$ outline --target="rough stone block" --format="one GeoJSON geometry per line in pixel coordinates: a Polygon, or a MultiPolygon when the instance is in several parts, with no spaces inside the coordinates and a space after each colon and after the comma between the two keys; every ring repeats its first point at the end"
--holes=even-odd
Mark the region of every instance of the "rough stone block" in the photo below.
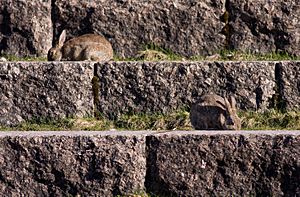
{"type": "Polygon", "coordinates": [[[294,55],[300,55],[300,9],[299,2],[294,0],[279,1],[261,0],[250,0],[246,1],[242,0],[228,0],[227,10],[229,13],[229,24],[231,28],[230,32],[231,36],[229,40],[230,47],[237,50],[250,51],[261,53],[280,52],[284,51],[294,55]]]}
{"type": "Polygon", "coordinates": [[[172,131],[160,133],[145,131],[133,132],[129,131],[77,132],[49,132],[0,132],[0,196],[107,196],[128,195],[146,189],[149,193],[167,196],[196,196],[200,194],[204,196],[298,196],[300,192],[300,131],[172,131]]]}
{"type": "Polygon", "coordinates": [[[219,68],[216,77],[210,77],[211,83],[215,83],[221,89],[217,92],[224,92],[233,93],[237,100],[238,108],[244,110],[261,110],[263,111],[269,108],[273,105],[273,98],[275,94],[276,83],[275,78],[275,66],[276,62],[256,61],[251,62],[230,62],[216,63],[219,68]]]}
{"type": "Polygon", "coordinates": [[[90,32],[102,34],[112,42],[115,53],[121,57],[128,56],[133,56],[147,44],[155,44],[162,47],[168,48],[177,53],[188,56],[211,54],[222,49],[225,42],[225,36],[220,33],[225,24],[219,19],[225,11],[225,0],[217,0],[185,1],[181,0],[175,1],[168,0],[164,1],[155,0],[145,1],[126,1],[112,0],[108,1],[98,0],[93,1],[65,0],[55,0],[53,10],[54,10],[53,19],[56,37],[65,27],[71,37],[90,32]]]}
{"type": "Polygon", "coordinates": [[[132,133],[122,132],[69,132],[0,132],[0,162],[1,166],[0,195],[3,196],[112,196],[123,195],[137,192],[144,189],[144,185],[146,170],[145,135],[141,132],[132,133]]]}
{"type": "Polygon", "coordinates": [[[271,99],[275,93],[274,89],[275,85],[275,63],[271,62],[167,62],[109,62],[96,64],[97,72],[99,79],[99,93],[97,102],[97,110],[102,113],[110,117],[115,117],[122,113],[159,112],[167,113],[181,108],[188,107],[198,98],[205,93],[214,93],[222,95],[230,93],[236,97],[238,108],[243,109],[266,109],[269,105],[271,99]]]}
{"type": "Polygon", "coordinates": [[[68,116],[78,116],[93,115],[93,94],[92,89],[93,67],[93,63],[79,62],[52,62],[14,62],[8,63],[2,62],[0,66],[0,124],[9,125],[17,124],[24,120],[28,120],[34,118],[60,118],[68,116]]]}
{"type": "Polygon", "coordinates": [[[277,67],[278,71],[278,81],[280,94],[282,98],[284,103],[284,107],[285,107],[289,110],[299,110],[300,108],[300,61],[295,61],[293,62],[284,62],[278,63],[277,67]]]}
{"type": "Polygon", "coordinates": [[[51,0],[36,1],[32,0],[27,1],[21,0],[0,0],[0,54],[9,54],[19,56],[25,56],[32,55],[45,56],[50,47],[52,43],[53,31],[51,17],[51,0]]]}
{"type": "Polygon", "coordinates": [[[161,194],[167,196],[203,196],[296,196],[300,195],[300,131],[248,131],[232,132],[226,131],[222,132],[206,131],[179,131],[149,136],[147,140],[147,168],[146,185],[147,189],[155,194],[161,194]]]}

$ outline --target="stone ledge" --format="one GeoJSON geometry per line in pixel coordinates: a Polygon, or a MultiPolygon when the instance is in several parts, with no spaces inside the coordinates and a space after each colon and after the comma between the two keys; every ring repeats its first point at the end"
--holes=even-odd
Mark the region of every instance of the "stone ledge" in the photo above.
{"type": "Polygon", "coordinates": [[[0,192],[0,196],[109,196],[115,196],[119,194],[128,194],[144,189],[144,181],[146,170],[145,136],[131,133],[126,135],[120,134],[116,135],[116,132],[109,132],[103,135],[99,132],[35,132],[1,132],[0,137],[0,163],[1,167],[0,192]]]}
{"type": "Polygon", "coordinates": [[[292,196],[300,194],[299,174],[300,170],[300,131],[164,131],[160,132],[148,131],[64,131],[60,132],[56,131],[32,132],[0,132],[0,167],[0,196],[34,196],[38,195],[49,196],[77,196],[112,196],[130,194],[142,190],[156,194],[163,194],[169,196],[194,196],[200,193],[204,195],[265,196],[292,196]]]}
{"type": "Polygon", "coordinates": [[[149,136],[147,139],[147,155],[148,153],[147,163],[146,188],[154,194],[172,196],[196,196],[200,194],[203,196],[296,196],[300,194],[300,131],[241,131],[237,132],[231,131],[198,131],[186,132],[180,131],[149,136]]]}
{"type": "Polygon", "coordinates": [[[109,62],[0,62],[0,125],[16,125],[23,121],[39,118],[55,118],[92,116],[95,110],[110,118],[115,118],[121,114],[134,113],[167,113],[184,108],[189,108],[192,103],[204,93],[232,94],[236,97],[238,108],[242,110],[266,110],[274,105],[274,98],[282,98],[285,107],[289,110],[300,110],[300,91],[299,87],[300,81],[297,77],[300,73],[299,67],[300,61],[275,61],[215,62],[211,61],[191,62],[109,62]],[[91,83],[94,76],[98,77],[98,83],[91,83]]]}
{"type": "Polygon", "coordinates": [[[0,46],[2,53],[22,55],[33,55],[46,56],[48,50],[57,39],[63,29],[67,29],[69,38],[87,33],[95,33],[102,34],[110,40],[117,55],[123,57],[134,56],[147,44],[153,44],[170,49],[178,54],[189,56],[213,54],[218,51],[228,48],[244,51],[251,51],[261,53],[270,53],[276,51],[282,51],[300,56],[299,40],[299,31],[300,9],[296,0],[274,1],[260,0],[253,1],[231,0],[173,1],[169,0],[161,1],[154,0],[142,1],[121,1],[117,0],[105,1],[101,0],[87,1],[47,0],[39,1],[27,0],[2,0],[0,6],[0,46]]]}

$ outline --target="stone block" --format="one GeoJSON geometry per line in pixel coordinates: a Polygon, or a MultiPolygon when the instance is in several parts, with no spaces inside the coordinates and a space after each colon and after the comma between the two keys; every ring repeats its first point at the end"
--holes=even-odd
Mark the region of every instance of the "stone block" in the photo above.
{"type": "Polygon", "coordinates": [[[21,0],[0,0],[0,54],[8,54],[18,56],[28,56],[32,55],[45,56],[51,47],[53,34],[53,30],[51,18],[51,0],[35,1],[31,0],[27,1],[21,0]]]}
{"type": "Polygon", "coordinates": [[[275,62],[109,62],[96,64],[97,71],[96,72],[99,79],[99,94],[96,102],[98,111],[110,117],[115,117],[120,114],[129,113],[152,113],[159,112],[166,113],[183,108],[187,108],[201,96],[206,93],[215,93],[220,95],[231,94],[236,97],[238,108],[243,110],[254,109],[259,109],[264,110],[268,108],[275,93],[275,62]]]}
{"type": "Polygon", "coordinates": [[[145,139],[144,132],[138,132],[134,133],[126,132],[79,132],[72,131],[68,132],[0,132],[0,159],[1,169],[0,192],[1,196],[105,196],[113,196],[131,194],[143,190],[146,172],[145,139]]]}
{"type": "Polygon", "coordinates": [[[234,49],[244,51],[250,51],[259,53],[282,52],[287,52],[293,55],[300,56],[300,7],[298,1],[292,0],[281,1],[259,0],[250,0],[246,1],[242,0],[228,0],[227,10],[229,14],[229,24],[231,28],[229,42],[229,46],[234,49]]]}
{"type": "Polygon", "coordinates": [[[203,196],[298,196],[300,193],[300,136],[299,131],[242,131],[238,132],[220,131],[180,131],[176,132],[168,132],[149,136],[147,140],[147,149],[148,147],[146,186],[148,190],[155,194],[165,196],[203,196]]]}
{"type": "Polygon", "coordinates": [[[235,97],[237,101],[238,108],[244,110],[259,110],[263,111],[272,107],[273,103],[273,98],[275,94],[276,85],[275,74],[275,66],[276,62],[257,61],[233,62],[228,62],[216,63],[219,69],[217,77],[210,77],[212,83],[216,83],[220,89],[219,92],[232,93],[235,97]]]}
{"type": "Polygon", "coordinates": [[[299,110],[300,108],[300,61],[296,61],[292,62],[291,61],[288,61],[284,62],[278,63],[277,67],[278,73],[278,79],[279,93],[284,103],[283,102],[283,107],[284,107],[289,110],[299,110]]]}
{"type": "Polygon", "coordinates": [[[123,57],[134,56],[148,44],[153,44],[170,49],[175,52],[182,55],[188,56],[212,54],[222,49],[225,42],[225,36],[220,33],[225,24],[219,19],[225,11],[225,0],[182,1],[184,0],[173,1],[169,0],[163,1],[156,0],[144,1],[124,1],[112,0],[108,1],[98,0],[94,1],[64,0],[55,0],[53,10],[54,10],[53,19],[55,34],[56,38],[64,28],[68,30],[69,38],[86,33],[95,33],[102,34],[110,40],[117,55],[123,57]]]}
{"type": "Polygon", "coordinates": [[[166,196],[196,196],[200,194],[204,196],[298,196],[300,192],[300,150],[300,131],[214,131],[165,131],[157,133],[149,131],[100,131],[79,131],[59,132],[55,131],[37,132],[0,132],[0,159],[1,169],[0,192],[1,196],[105,196],[130,195],[145,190],[150,193],[166,196]]]}
{"type": "Polygon", "coordinates": [[[14,125],[26,120],[37,118],[54,118],[54,119],[73,116],[80,117],[89,115],[93,115],[93,105],[94,105],[92,88],[93,68],[93,63],[81,62],[2,62],[0,66],[0,124],[7,125],[14,125]]]}

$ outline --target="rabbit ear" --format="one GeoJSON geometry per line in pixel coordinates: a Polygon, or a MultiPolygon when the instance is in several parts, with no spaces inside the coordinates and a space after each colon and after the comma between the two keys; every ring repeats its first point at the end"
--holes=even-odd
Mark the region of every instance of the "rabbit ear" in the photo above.
{"type": "Polygon", "coordinates": [[[224,103],[227,110],[230,111],[230,109],[232,109],[231,103],[229,102],[227,98],[224,97],[224,103]]]}
{"type": "Polygon", "coordinates": [[[235,110],[236,110],[236,101],[234,97],[232,96],[230,96],[229,99],[230,104],[232,109],[235,110]]]}
{"type": "Polygon", "coordinates": [[[231,95],[229,98],[229,101],[226,99],[228,103],[229,104],[225,104],[228,105],[234,113],[236,110],[236,102],[234,96],[231,95]]]}
{"type": "MultiPolygon", "coordinates": [[[[226,111],[228,107],[225,100],[225,103],[218,100],[216,101],[217,104],[219,104],[219,107],[221,107],[222,110],[226,111]]],[[[228,101],[227,102],[228,102],[228,101]]],[[[229,103],[228,103],[229,104],[229,103]]]]}
{"type": "Polygon", "coordinates": [[[66,39],[66,30],[63,30],[59,38],[58,44],[61,48],[62,47],[66,39]]]}

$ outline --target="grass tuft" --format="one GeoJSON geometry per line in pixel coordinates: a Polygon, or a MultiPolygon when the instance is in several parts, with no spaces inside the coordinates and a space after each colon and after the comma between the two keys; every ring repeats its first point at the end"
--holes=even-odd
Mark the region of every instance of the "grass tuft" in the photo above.
{"type": "MultiPolygon", "coordinates": [[[[122,115],[116,120],[109,120],[103,117],[93,118],[90,117],[86,118],[68,118],[56,120],[40,119],[34,119],[13,127],[8,127],[0,126],[0,130],[5,131],[17,130],[24,131],[42,131],[51,130],[55,131],[62,130],[88,130],[92,131],[99,130],[108,130],[112,129],[123,130],[192,130],[192,128],[189,117],[189,112],[185,110],[181,110],[167,114],[153,113],[155,114],[140,114],[122,115]]],[[[282,112],[275,110],[270,110],[262,113],[253,111],[241,112],[238,114],[242,121],[242,130],[277,130],[279,129],[283,130],[300,130],[300,112],[292,111],[286,112],[282,112]]]]}
{"type": "Polygon", "coordinates": [[[114,58],[115,61],[181,61],[186,59],[186,58],[177,54],[171,50],[166,48],[161,47],[152,43],[150,44],[148,44],[143,47],[143,50],[139,51],[137,55],[134,57],[123,58],[116,56],[114,58]]]}
{"type": "Polygon", "coordinates": [[[189,113],[186,111],[178,111],[168,114],[159,114],[161,113],[153,114],[144,114],[126,115],[122,115],[119,119],[115,121],[115,124],[116,128],[120,129],[129,130],[190,130],[191,128],[190,122],[189,119],[189,113]]]}
{"type": "MultiPolygon", "coordinates": [[[[113,59],[115,61],[273,61],[294,60],[292,61],[300,60],[300,57],[294,56],[289,54],[285,52],[275,52],[262,54],[260,53],[249,52],[245,52],[234,50],[222,50],[214,54],[209,56],[205,56],[197,55],[198,56],[185,57],[176,53],[170,49],[165,48],[152,43],[144,45],[143,49],[134,57],[130,57],[122,58],[115,55],[113,59]]],[[[14,55],[4,54],[1,56],[7,59],[7,61],[47,61],[47,57],[34,57],[36,56],[18,57],[14,55]]]]}
{"type": "Polygon", "coordinates": [[[218,60],[229,61],[273,61],[292,60],[300,60],[300,57],[298,57],[291,55],[285,52],[275,52],[262,54],[258,53],[248,52],[244,52],[233,50],[224,50],[219,53],[220,55],[220,59],[218,60]]]}
{"type": "Polygon", "coordinates": [[[22,57],[14,56],[16,55],[3,54],[2,57],[4,57],[7,61],[11,62],[12,60],[12,62],[23,61],[47,61],[47,58],[45,57],[28,56],[22,57]]]}
{"type": "Polygon", "coordinates": [[[121,58],[115,57],[114,60],[117,61],[273,61],[294,60],[292,61],[300,60],[300,57],[294,56],[289,54],[285,52],[275,52],[262,54],[258,53],[250,52],[243,52],[235,50],[222,50],[212,55],[208,56],[193,56],[188,58],[177,54],[171,50],[163,48],[153,44],[149,44],[144,47],[144,50],[140,51],[136,57],[125,58],[121,58]]]}
{"type": "Polygon", "coordinates": [[[248,112],[240,112],[240,116],[242,120],[242,128],[246,130],[283,130],[281,129],[288,130],[300,130],[300,112],[291,111],[287,112],[281,112],[273,109],[262,113],[252,111],[248,112]]]}
{"type": "Polygon", "coordinates": [[[11,130],[30,131],[45,131],[52,130],[50,131],[68,130],[72,129],[74,124],[74,120],[65,118],[63,119],[54,120],[43,118],[38,118],[40,119],[35,118],[34,119],[24,122],[16,126],[8,127],[0,126],[0,130],[6,131],[11,130]]]}

